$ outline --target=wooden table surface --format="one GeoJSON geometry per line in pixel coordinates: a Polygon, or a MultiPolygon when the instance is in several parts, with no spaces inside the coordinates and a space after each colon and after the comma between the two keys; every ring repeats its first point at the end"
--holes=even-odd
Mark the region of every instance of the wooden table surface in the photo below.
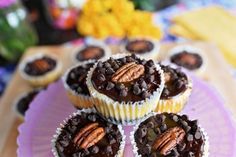
{"type": "MultiPolygon", "coordinates": [[[[16,157],[17,144],[16,141],[18,134],[17,128],[23,121],[17,117],[13,109],[13,105],[16,99],[21,93],[32,90],[32,87],[24,80],[21,77],[18,70],[16,70],[0,102],[0,151],[1,157],[16,157]]],[[[191,43],[191,44],[204,50],[204,54],[207,59],[207,63],[206,76],[208,82],[215,87],[215,88],[224,99],[226,108],[228,108],[230,112],[236,121],[236,81],[231,77],[229,69],[227,63],[223,60],[221,55],[218,50],[214,45],[199,42],[191,43]]],[[[37,47],[29,49],[25,54],[23,58],[34,53],[42,52],[56,55],[64,64],[64,70],[72,65],[71,57],[71,53],[74,49],[74,47],[58,46],[60,47],[37,47]]],[[[163,60],[167,55],[167,51],[171,48],[177,44],[173,43],[165,43],[161,45],[160,55],[158,59],[163,60]]],[[[115,45],[111,48],[116,51],[115,45]]]]}

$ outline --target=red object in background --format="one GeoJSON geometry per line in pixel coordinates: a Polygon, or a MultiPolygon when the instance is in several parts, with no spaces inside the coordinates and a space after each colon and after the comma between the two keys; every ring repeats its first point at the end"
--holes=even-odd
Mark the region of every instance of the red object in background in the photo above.
{"type": "Polygon", "coordinates": [[[56,6],[52,6],[49,8],[49,12],[50,12],[53,24],[55,26],[58,28],[63,29],[71,29],[75,27],[77,15],[78,15],[78,10],[77,10],[73,8],[67,9],[63,9],[56,6]]]}

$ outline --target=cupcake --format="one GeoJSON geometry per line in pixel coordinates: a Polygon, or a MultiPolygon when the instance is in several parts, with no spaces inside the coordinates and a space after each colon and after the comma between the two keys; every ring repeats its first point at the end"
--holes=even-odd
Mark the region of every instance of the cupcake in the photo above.
{"type": "Polygon", "coordinates": [[[20,96],[15,103],[14,108],[14,110],[21,119],[24,119],[25,114],[28,109],[30,105],[30,104],[42,89],[36,89],[34,90],[33,90],[29,92],[27,92],[20,96]]]}
{"type": "Polygon", "coordinates": [[[205,132],[198,124],[198,120],[189,120],[186,115],[179,115],[171,113],[171,114],[167,113],[163,113],[159,114],[154,115],[154,114],[144,121],[134,127],[134,132],[131,132],[131,142],[133,146],[133,151],[136,157],[145,157],[149,156],[156,157],[190,157],[188,156],[195,157],[209,157],[209,146],[208,137],[205,132]]]}
{"type": "Polygon", "coordinates": [[[98,60],[102,58],[110,55],[111,53],[111,52],[110,48],[103,43],[99,42],[91,42],[91,43],[80,46],[73,52],[72,59],[74,62],[75,63],[80,63],[89,60],[98,60]]]}
{"type": "Polygon", "coordinates": [[[22,62],[20,65],[20,72],[21,76],[31,84],[34,86],[46,86],[51,83],[55,81],[61,76],[62,70],[62,63],[53,56],[51,54],[50,56],[45,54],[40,53],[32,56],[30,56],[24,60],[22,62]]]}
{"type": "Polygon", "coordinates": [[[160,47],[158,42],[154,40],[145,38],[135,38],[128,40],[126,43],[121,46],[121,52],[129,53],[132,54],[136,54],[141,56],[147,59],[156,59],[159,53],[159,49],[160,47]]]}
{"type": "Polygon", "coordinates": [[[146,60],[136,56],[137,55],[129,55],[120,54],[101,60],[93,66],[93,67],[89,72],[87,78],[87,85],[90,93],[93,98],[94,103],[97,110],[100,114],[110,121],[114,123],[128,124],[132,124],[141,119],[155,108],[159,100],[162,91],[164,86],[164,79],[163,72],[159,65],[154,64],[153,60],[146,60]]]}
{"type": "Polygon", "coordinates": [[[172,68],[171,66],[160,65],[164,73],[165,83],[163,91],[161,95],[160,100],[155,110],[155,112],[168,112],[177,113],[181,111],[187,102],[191,93],[192,89],[192,83],[190,79],[184,72],[179,69],[172,68]]]}
{"type": "Polygon", "coordinates": [[[178,46],[174,48],[170,51],[170,62],[182,67],[183,67],[189,70],[190,71],[194,72],[198,75],[200,76],[204,76],[204,74],[206,67],[206,62],[204,57],[203,59],[203,54],[202,50],[195,47],[184,45],[186,46],[178,46]]]}
{"type": "Polygon", "coordinates": [[[52,152],[55,157],[87,157],[91,156],[96,157],[123,157],[124,148],[125,144],[125,139],[124,132],[121,126],[110,123],[106,121],[102,118],[92,109],[88,109],[84,110],[79,110],[75,113],[61,125],[61,127],[56,130],[56,135],[53,136],[52,145],[52,152]]]}
{"type": "Polygon", "coordinates": [[[63,81],[64,87],[67,93],[69,99],[74,106],[79,109],[93,107],[93,104],[91,100],[89,91],[86,84],[86,80],[87,74],[90,68],[94,65],[95,61],[94,60],[90,60],[83,63],[77,65],[71,68],[65,73],[63,77],[63,81]]]}

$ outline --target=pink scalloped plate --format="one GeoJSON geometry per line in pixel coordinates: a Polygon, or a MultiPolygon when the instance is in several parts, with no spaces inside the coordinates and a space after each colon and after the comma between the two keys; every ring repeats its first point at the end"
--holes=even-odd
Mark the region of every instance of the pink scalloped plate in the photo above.
{"type": "MultiPolygon", "coordinates": [[[[47,87],[49,88],[42,92],[35,98],[26,114],[25,121],[19,128],[20,133],[17,142],[19,147],[17,153],[19,157],[53,157],[51,150],[51,140],[54,133],[59,124],[75,110],[68,100],[61,81],[59,81],[47,87]]],[[[224,107],[224,104],[221,98],[215,90],[205,83],[197,78],[193,77],[193,92],[188,103],[182,113],[188,114],[191,119],[198,119],[201,125],[206,131],[208,133],[210,145],[210,157],[229,157],[236,156],[236,129],[228,113],[224,107]]],[[[133,128],[131,126],[125,127],[126,137],[127,139],[125,151],[125,157],[132,157],[132,147],[129,140],[129,133],[133,128]]]]}

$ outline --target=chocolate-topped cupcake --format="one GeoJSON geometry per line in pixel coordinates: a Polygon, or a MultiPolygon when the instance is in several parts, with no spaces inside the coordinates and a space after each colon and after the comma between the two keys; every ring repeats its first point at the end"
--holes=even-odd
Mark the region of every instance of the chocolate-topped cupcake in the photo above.
{"type": "Polygon", "coordinates": [[[197,73],[198,75],[202,76],[205,69],[205,59],[203,58],[203,54],[200,49],[190,46],[179,46],[174,48],[173,48],[170,53],[170,62],[182,67],[183,67],[191,71],[193,71],[197,73]]]}
{"type": "Polygon", "coordinates": [[[42,89],[35,89],[37,90],[33,90],[29,92],[25,93],[18,98],[14,106],[14,109],[19,117],[23,119],[24,119],[25,113],[28,109],[30,104],[42,89]]]}
{"type": "Polygon", "coordinates": [[[165,83],[163,91],[161,95],[160,100],[155,110],[155,112],[168,112],[177,113],[181,111],[187,102],[192,90],[192,83],[190,79],[180,68],[176,69],[177,68],[172,68],[171,66],[161,65],[161,67],[164,73],[165,83]]]}
{"type": "Polygon", "coordinates": [[[149,156],[154,157],[191,157],[208,157],[209,151],[209,147],[208,138],[206,134],[202,128],[198,124],[198,120],[189,120],[187,115],[179,115],[171,113],[170,114],[166,113],[161,113],[163,114],[158,114],[150,116],[149,118],[139,124],[135,126],[134,130],[131,134],[131,142],[133,146],[133,150],[136,157],[145,157],[149,156]]]}
{"type": "Polygon", "coordinates": [[[69,99],[76,108],[88,108],[93,107],[93,103],[92,103],[89,91],[86,84],[86,80],[87,74],[91,67],[93,67],[95,60],[91,60],[84,62],[75,66],[71,68],[64,74],[63,79],[64,88],[66,89],[67,93],[69,99]]]}
{"type": "Polygon", "coordinates": [[[132,38],[134,39],[129,39],[126,43],[121,46],[121,52],[131,53],[132,54],[136,54],[142,56],[142,57],[152,59],[156,59],[158,55],[159,51],[159,46],[158,42],[151,39],[143,38],[132,38]]]}
{"type": "Polygon", "coordinates": [[[110,55],[111,51],[109,47],[102,43],[98,42],[91,42],[93,43],[83,45],[81,46],[77,49],[76,50],[73,55],[73,59],[75,63],[82,62],[89,60],[98,60],[106,56],[110,55]]]}
{"type": "Polygon", "coordinates": [[[142,59],[134,55],[130,55],[118,54],[106,59],[98,61],[90,71],[87,78],[87,85],[91,95],[96,105],[96,109],[104,116],[109,120],[118,123],[126,124],[133,123],[143,117],[150,112],[155,108],[159,100],[160,95],[162,91],[164,83],[163,71],[160,69],[159,65],[154,64],[153,60],[148,60],[142,59]]]}
{"type": "Polygon", "coordinates": [[[34,86],[46,86],[51,83],[58,79],[60,77],[62,70],[62,63],[53,56],[52,55],[40,54],[42,53],[31,56],[30,56],[24,60],[22,62],[20,65],[20,70],[22,77],[28,81],[34,86]]]}
{"type": "Polygon", "coordinates": [[[102,118],[92,109],[88,109],[80,111],[79,110],[75,113],[61,125],[61,128],[58,128],[53,138],[52,143],[53,148],[52,150],[55,157],[114,157],[122,157],[124,149],[125,143],[125,139],[124,132],[121,127],[113,124],[106,121],[102,118]]]}

